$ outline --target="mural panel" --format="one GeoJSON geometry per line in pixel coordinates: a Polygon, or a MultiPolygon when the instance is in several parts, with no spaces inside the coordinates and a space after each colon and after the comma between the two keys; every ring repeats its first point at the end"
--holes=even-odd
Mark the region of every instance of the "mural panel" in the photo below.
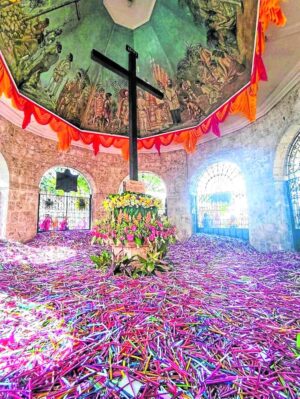
{"type": "Polygon", "coordinates": [[[157,0],[151,19],[148,23],[134,30],[127,29],[115,24],[100,0],[0,0],[0,47],[20,92],[39,104],[81,129],[120,135],[128,135],[128,89],[125,81],[94,63],[89,56],[93,47],[127,68],[127,55],[124,45],[129,44],[139,53],[138,66],[138,75],[163,91],[165,96],[162,101],[138,89],[138,124],[140,137],[146,137],[161,133],[195,126],[249,82],[251,73],[258,4],[258,0],[157,0]]]}

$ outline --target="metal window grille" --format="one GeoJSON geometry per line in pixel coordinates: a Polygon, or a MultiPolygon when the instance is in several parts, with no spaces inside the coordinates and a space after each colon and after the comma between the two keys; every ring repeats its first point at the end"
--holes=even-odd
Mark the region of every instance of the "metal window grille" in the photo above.
{"type": "MultiPolygon", "coordinates": [[[[38,232],[56,230],[62,230],[66,229],[71,230],[83,230],[91,228],[91,202],[92,197],[90,193],[90,189],[87,181],[79,174],[82,182],[77,192],[64,193],[63,191],[55,189],[56,183],[56,171],[63,172],[65,168],[57,167],[47,172],[43,177],[40,184],[41,191],[39,195],[38,218],[38,223],[37,228],[38,232]],[[44,223],[47,218],[48,222],[44,223]]],[[[69,168],[72,174],[78,173],[77,171],[69,168]]]]}
{"type": "Polygon", "coordinates": [[[208,167],[199,180],[196,205],[197,215],[197,231],[213,234],[224,235],[240,238],[248,239],[248,211],[245,182],[242,174],[237,166],[228,162],[219,162],[208,167]]]}
{"type": "Polygon", "coordinates": [[[294,230],[300,230],[300,134],[299,134],[293,144],[289,153],[287,165],[288,184],[289,188],[290,202],[292,210],[294,226],[294,230]]]}
{"type": "Polygon", "coordinates": [[[49,230],[59,230],[64,219],[68,220],[67,221],[68,230],[85,230],[91,228],[91,196],[83,197],[78,197],[67,195],[62,196],[46,193],[39,193],[39,215],[38,232],[45,231],[41,226],[46,217],[50,217],[51,221],[49,230]]]}

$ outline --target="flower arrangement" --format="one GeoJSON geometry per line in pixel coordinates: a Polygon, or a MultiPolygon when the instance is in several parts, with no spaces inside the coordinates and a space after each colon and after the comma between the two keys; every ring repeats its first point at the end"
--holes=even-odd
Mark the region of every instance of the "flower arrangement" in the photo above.
{"type": "Polygon", "coordinates": [[[147,253],[146,259],[138,255],[131,257],[125,256],[121,254],[117,255],[111,254],[109,251],[105,250],[98,255],[92,255],[90,258],[95,265],[96,269],[100,270],[108,275],[112,274],[116,275],[121,274],[133,278],[139,278],[140,276],[153,275],[159,275],[164,272],[171,271],[173,264],[160,258],[160,253],[147,253]]]}
{"type": "Polygon", "coordinates": [[[93,231],[93,241],[102,245],[123,246],[121,247],[132,246],[140,247],[148,246],[150,252],[161,252],[162,256],[166,253],[168,245],[176,241],[176,231],[167,218],[158,214],[158,209],[161,205],[161,201],[148,195],[132,193],[124,193],[120,194],[110,195],[104,202],[104,207],[107,212],[107,217],[95,223],[93,231]]]}
{"type": "Polygon", "coordinates": [[[161,247],[161,244],[166,243],[170,243],[175,241],[175,229],[166,218],[153,218],[149,211],[144,219],[140,214],[133,216],[121,211],[116,218],[100,220],[96,222],[93,232],[96,241],[102,245],[109,244],[125,246],[129,243],[134,243],[138,246],[147,245],[161,247]]]}
{"type": "Polygon", "coordinates": [[[156,198],[152,197],[148,195],[139,193],[139,194],[128,192],[121,194],[112,194],[108,196],[106,200],[104,200],[103,205],[105,210],[111,213],[114,212],[116,215],[120,209],[124,209],[131,214],[133,213],[137,214],[138,211],[144,215],[146,210],[152,213],[156,213],[162,205],[160,200],[156,198]]]}

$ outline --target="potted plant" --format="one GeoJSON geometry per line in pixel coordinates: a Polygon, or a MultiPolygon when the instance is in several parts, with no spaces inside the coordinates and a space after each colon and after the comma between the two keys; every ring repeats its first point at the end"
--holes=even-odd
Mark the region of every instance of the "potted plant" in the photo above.
{"type": "Polygon", "coordinates": [[[49,198],[48,197],[45,201],[45,207],[47,208],[51,208],[52,207],[54,203],[53,200],[52,200],[49,198]]]}
{"type": "Polygon", "coordinates": [[[86,199],[82,198],[78,198],[80,199],[77,199],[76,204],[77,209],[82,210],[84,210],[85,209],[87,205],[86,203],[86,199]]]}

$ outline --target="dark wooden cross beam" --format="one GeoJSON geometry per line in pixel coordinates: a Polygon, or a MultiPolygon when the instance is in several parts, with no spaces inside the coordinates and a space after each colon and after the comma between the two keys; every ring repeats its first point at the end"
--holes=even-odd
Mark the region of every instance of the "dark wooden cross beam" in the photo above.
{"type": "Polygon", "coordinates": [[[136,60],[138,57],[138,53],[128,45],[125,47],[129,54],[129,66],[128,70],[118,64],[96,50],[92,50],[91,59],[117,74],[128,81],[129,85],[128,93],[129,97],[129,158],[130,164],[129,168],[130,172],[130,180],[138,181],[138,162],[137,139],[137,86],[153,95],[161,100],[164,96],[163,93],[143,80],[136,76],[136,60]]]}

